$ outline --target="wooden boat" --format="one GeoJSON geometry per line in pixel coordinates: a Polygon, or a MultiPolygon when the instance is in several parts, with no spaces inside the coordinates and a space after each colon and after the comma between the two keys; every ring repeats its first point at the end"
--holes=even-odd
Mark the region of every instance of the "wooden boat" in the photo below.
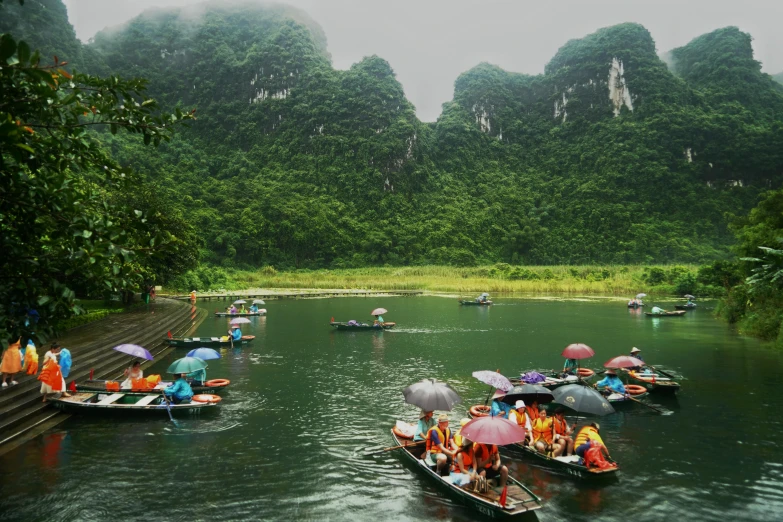
{"type": "Polygon", "coordinates": [[[656,313],[647,312],[643,312],[648,316],[655,317],[676,316],[681,316],[683,315],[687,312],[683,310],[677,310],[679,311],[668,312],[655,314],[656,313]]]}
{"type": "MultiPolygon", "coordinates": [[[[604,398],[615,408],[628,406],[636,404],[633,399],[639,400],[649,394],[645,388],[641,387],[643,391],[639,390],[641,392],[630,394],[631,399],[627,396],[619,393],[612,393],[604,398]]],[[[626,390],[630,387],[635,385],[627,385],[626,390]]]]}
{"type": "Polygon", "coordinates": [[[629,308],[641,308],[645,306],[644,303],[630,303],[626,306],[629,308]]]}
{"type": "MultiPolygon", "coordinates": [[[[501,488],[497,487],[491,489],[486,493],[475,493],[469,489],[470,485],[461,487],[452,483],[449,477],[441,477],[428,465],[420,457],[424,450],[422,445],[417,445],[410,448],[401,448],[402,453],[422,471],[449,493],[457,502],[472,508],[489,517],[494,518],[519,516],[542,507],[541,499],[535,495],[532,491],[516,480],[509,474],[507,481],[507,501],[504,508],[498,503],[501,493],[501,488]]],[[[396,445],[402,446],[409,440],[400,437],[392,430],[392,436],[396,445]]]]}
{"type": "Polygon", "coordinates": [[[645,374],[640,374],[632,370],[630,371],[624,371],[623,374],[627,383],[643,386],[651,393],[668,394],[673,394],[680,390],[681,385],[674,380],[659,373],[645,374]]]}
{"type": "MultiPolygon", "coordinates": [[[[48,399],[51,404],[62,411],[78,413],[110,413],[123,412],[144,413],[154,415],[167,415],[167,406],[161,394],[122,392],[115,393],[99,392],[79,392],[67,397],[62,397],[55,399],[48,399]]],[[[199,414],[205,410],[210,410],[217,407],[217,402],[193,402],[185,404],[170,404],[171,412],[186,412],[190,414],[199,414]]]]}
{"type": "Polygon", "coordinates": [[[346,322],[331,322],[330,325],[338,330],[374,330],[378,331],[384,329],[390,329],[397,325],[393,322],[385,322],[379,325],[359,323],[355,324],[349,324],[346,322]]]}
{"type": "Polygon", "coordinates": [[[676,310],[685,310],[683,311],[693,310],[696,308],[696,304],[689,305],[685,304],[686,305],[675,305],[676,310]]]}
{"type": "MultiPolygon", "coordinates": [[[[207,383],[213,382],[213,385],[203,384],[205,385],[194,385],[193,381],[189,381],[191,388],[195,394],[204,393],[221,393],[231,382],[224,379],[215,379],[213,380],[208,380],[207,383]]],[[[84,383],[75,385],[78,392],[106,392],[106,380],[88,380],[84,383]]],[[[146,391],[139,391],[139,393],[160,393],[160,390],[172,384],[172,382],[161,381],[154,389],[146,391]]],[[[135,390],[120,390],[123,391],[131,392],[135,390]]]]}
{"type": "Polygon", "coordinates": [[[261,309],[257,312],[236,313],[222,312],[216,312],[213,314],[217,317],[245,317],[266,315],[267,312],[266,309],[261,309]]]}
{"type": "Polygon", "coordinates": [[[489,300],[482,302],[478,302],[474,300],[460,300],[460,304],[468,306],[473,305],[481,306],[486,305],[490,305],[494,303],[490,300],[489,300]]]}
{"type": "MultiPolygon", "coordinates": [[[[541,374],[546,377],[545,381],[534,383],[533,384],[539,385],[551,390],[569,384],[578,384],[593,377],[595,373],[594,371],[586,368],[579,368],[580,373],[579,376],[573,375],[569,375],[564,378],[560,376],[563,374],[548,370],[531,370],[541,374]]],[[[526,384],[520,377],[510,378],[509,379],[513,385],[518,385],[526,384]]]]}
{"type": "Polygon", "coordinates": [[[205,337],[201,338],[197,337],[180,337],[164,338],[164,339],[170,346],[180,348],[210,347],[215,346],[232,346],[243,345],[252,342],[256,337],[252,335],[243,335],[240,341],[233,341],[233,344],[229,339],[224,340],[220,337],[205,337]]]}

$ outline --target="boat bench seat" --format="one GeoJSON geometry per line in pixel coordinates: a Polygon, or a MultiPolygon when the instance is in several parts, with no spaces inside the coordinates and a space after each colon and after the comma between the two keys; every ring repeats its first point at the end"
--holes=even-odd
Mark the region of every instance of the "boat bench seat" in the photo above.
{"type": "Polygon", "coordinates": [[[97,405],[106,405],[114,403],[125,395],[124,393],[115,393],[97,402],[97,405]]]}
{"type": "Polygon", "coordinates": [[[576,455],[572,455],[570,456],[563,456],[555,457],[555,459],[564,462],[577,463],[580,461],[580,457],[576,455]]]}
{"type": "Polygon", "coordinates": [[[160,397],[159,395],[146,395],[146,396],[142,398],[142,399],[135,403],[135,406],[145,406],[149,405],[154,402],[154,401],[160,397]]]}

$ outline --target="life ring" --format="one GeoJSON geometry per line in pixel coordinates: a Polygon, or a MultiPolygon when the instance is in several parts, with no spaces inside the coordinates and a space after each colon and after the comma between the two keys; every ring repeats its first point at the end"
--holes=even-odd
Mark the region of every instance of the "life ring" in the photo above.
{"type": "Polygon", "coordinates": [[[648,383],[653,384],[656,382],[655,375],[641,375],[636,372],[632,371],[628,373],[635,379],[648,383]]]}
{"type": "Polygon", "coordinates": [[[201,394],[192,396],[192,402],[207,403],[213,404],[214,403],[219,403],[222,399],[220,396],[211,394],[201,394]]]}
{"type": "Polygon", "coordinates": [[[397,438],[402,439],[406,439],[410,440],[414,438],[405,434],[395,425],[392,429],[392,431],[397,438]]]}
{"type": "Polygon", "coordinates": [[[639,395],[647,392],[646,388],[640,385],[628,384],[629,385],[625,385],[625,389],[628,394],[631,395],[639,395]]]}
{"type": "Polygon", "coordinates": [[[587,368],[579,368],[577,372],[577,373],[579,377],[588,378],[593,376],[595,372],[591,369],[587,368]]]}
{"type": "Polygon", "coordinates": [[[205,385],[208,387],[222,387],[226,386],[230,384],[230,380],[226,379],[211,379],[213,380],[206,381],[205,385]]]}
{"type": "Polygon", "coordinates": [[[491,407],[486,405],[474,405],[469,409],[470,414],[474,417],[484,417],[489,415],[491,411],[491,407]]]}

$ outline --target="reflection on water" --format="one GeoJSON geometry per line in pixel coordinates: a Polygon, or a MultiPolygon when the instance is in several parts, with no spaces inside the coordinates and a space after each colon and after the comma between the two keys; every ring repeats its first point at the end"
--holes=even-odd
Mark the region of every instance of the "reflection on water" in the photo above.
{"type": "MultiPolygon", "coordinates": [[[[449,413],[455,427],[470,405],[485,401],[488,388],[470,376],[477,369],[497,369],[509,376],[534,368],[562,368],[561,348],[572,342],[587,342],[598,355],[585,363],[593,367],[638,345],[647,361],[683,376],[681,393],[675,397],[652,396],[644,400],[668,413],[664,416],[636,404],[601,419],[602,435],[621,470],[616,483],[585,484],[547,470],[526,456],[502,455],[513,476],[532,488],[547,504],[537,515],[542,520],[654,521],[675,516],[684,520],[777,520],[783,505],[783,461],[777,435],[783,426],[779,413],[783,400],[778,392],[783,355],[736,335],[701,308],[682,317],[651,319],[615,300],[503,299],[491,307],[459,306],[454,299],[385,297],[270,301],[267,316],[252,318],[241,330],[257,337],[250,346],[220,348],[222,359],[209,361],[208,377],[232,380],[217,414],[180,418],[176,427],[166,416],[123,420],[74,416],[59,428],[0,458],[0,484],[0,516],[7,520],[141,518],[183,519],[360,520],[478,520],[478,513],[459,506],[396,453],[366,454],[392,445],[389,430],[396,420],[416,420],[418,410],[405,404],[400,390],[421,378],[436,377],[450,383],[465,400],[449,413]],[[328,326],[330,316],[365,318],[377,305],[389,309],[385,317],[399,326],[389,331],[337,332],[328,326]],[[171,494],[183,485],[188,495],[171,494]]],[[[199,327],[198,336],[222,335],[228,328],[228,320],[211,316],[199,327]]],[[[181,352],[161,359],[149,373],[162,373],[181,352]]],[[[198,303],[212,312],[215,303],[198,303]]]]}

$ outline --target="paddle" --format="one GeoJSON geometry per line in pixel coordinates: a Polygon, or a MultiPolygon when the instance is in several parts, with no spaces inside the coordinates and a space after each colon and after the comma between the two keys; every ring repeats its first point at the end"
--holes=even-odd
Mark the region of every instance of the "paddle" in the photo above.
{"type": "Polygon", "coordinates": [[[386,452],[394,450],[403,448],[419,446],[427,441],[423,440],[421,441],[417,441],[408,443],[401,445],[389,447],[385,448],[381,450],[365,454],[369,456],[372,455],[377,455],[386,452]]]}
{"type": "Polygon", "coordinates": [[[164,392],[162,396],[166,405],[166,408],[171,421],[173,422],[176,427],[179,427],[179,425],[175,419],[173,417],[170,406],[170,402],[164,392]]]}
{"type": "Polygon", "coordinates": [[[649,364],[645,364],[654,371],[668,377],[672,379],[676,379],[675,378],[674,376],[655,367],[649,364]]]}
{"type": "Polygon", "coordinates": [[[639,400],[633,397],[628,394],[626,394],[626,398],[643,405],[661,414],[664,414],[665,412],[653,406],[639,400]]]}

